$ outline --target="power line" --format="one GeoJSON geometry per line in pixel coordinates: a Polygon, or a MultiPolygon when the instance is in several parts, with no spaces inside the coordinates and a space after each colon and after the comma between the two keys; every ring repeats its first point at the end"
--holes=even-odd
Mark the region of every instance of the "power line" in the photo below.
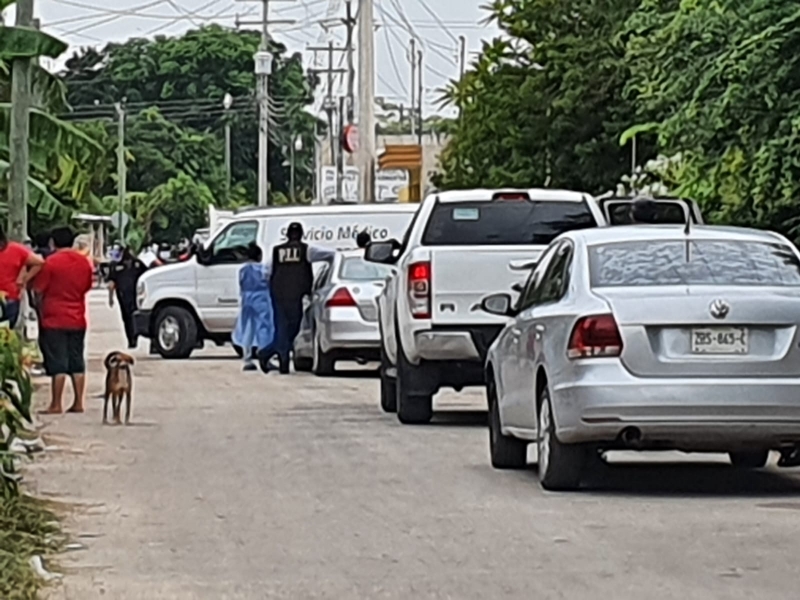
{"type": "MultiPolygon", "coordinates": [[[[389,37],[388,30],[384,29],[384,35],[388,49],[391,64],[393,68],[395,76],[398,82],[402,86],[404,86],[404,81],[401,75],[399,67],[394,52],[392,43],[389,37]]],[[[387,86],[391,91],[391,86],[387,86]]]]}
{"type": "Polygon", "coordinates": [[[440,25],[445,33],[456,43],[458,43],[458,39],[455,37],[435,11],[432,10],[425,0],[417,0],[426,12],[432,16],[436,23],[440,25]]]}

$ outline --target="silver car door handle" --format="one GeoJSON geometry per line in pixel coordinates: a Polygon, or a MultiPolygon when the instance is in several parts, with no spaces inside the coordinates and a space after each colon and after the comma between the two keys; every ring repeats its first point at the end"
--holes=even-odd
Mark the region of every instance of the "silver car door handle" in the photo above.
{"type": "Polygon", "coordinates": [[[223,304],[238,304],[239,301],[238,298],[226,298],[218,297],[217,299],[218,303],[223,304]]]}

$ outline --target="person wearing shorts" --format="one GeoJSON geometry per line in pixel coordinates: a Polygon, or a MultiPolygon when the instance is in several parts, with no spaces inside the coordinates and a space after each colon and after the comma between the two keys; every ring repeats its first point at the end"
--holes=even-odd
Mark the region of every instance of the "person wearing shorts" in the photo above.
{"type": "Polygon", "coordinates": [[[54,229],[50,236],[54,251],[47,259],[41,271],[33,283],[33,290],[41,296],[40,306],[41,316],[39,339],[46,373],[52,378],[51,403],[46,413],[59,414],[63,412],[62,398],[67,377],[73,381],[74,401],[68,412],[83,412],[86,386],[84,353],[87,324],[86,315],[86,296],[92,287],[93,269],[83,254],[72,249],[74,234],[69,227],[54,229]]]}

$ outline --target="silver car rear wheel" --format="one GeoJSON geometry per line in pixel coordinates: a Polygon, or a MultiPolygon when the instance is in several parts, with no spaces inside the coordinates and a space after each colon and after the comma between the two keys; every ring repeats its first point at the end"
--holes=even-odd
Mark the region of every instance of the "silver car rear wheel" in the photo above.
{"type": "Polygon", "coordinates": [[[561,443],[556,436],[549,391],[547,387],[541,392],[538,424],[538,460],[540,484],[547,490],[556,491],[576,490],[580,485],[581,479],[588,456],[588,447],[578,444],[569,445],[561,443]]]}

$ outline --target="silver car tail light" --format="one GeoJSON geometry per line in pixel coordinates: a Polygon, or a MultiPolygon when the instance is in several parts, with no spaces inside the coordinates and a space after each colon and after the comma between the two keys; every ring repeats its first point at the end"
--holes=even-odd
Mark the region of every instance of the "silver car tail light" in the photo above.
{"type": "Polygon", "coordinates": [[[408,269],[408,298],[411,315],[417,319],[431,319],[431,263],[427,261],[411,263],[408,269]]]}
{"type": "Polygon", "coordinates": [[[355,307],[357,304],[349,290],[346,288],[339,288],[334,293],[327,301],[324,305],[328,308],[335,307],[355,307]]]}
{"type": "Polygon", "coordinates": [[[568,347],[567,354],[570,359],[601,357],[617,357],[621,355],[623,344],[618,326],[613,315],[608,314],[583,317],[578,320],[573,328],[568,347]]]}

